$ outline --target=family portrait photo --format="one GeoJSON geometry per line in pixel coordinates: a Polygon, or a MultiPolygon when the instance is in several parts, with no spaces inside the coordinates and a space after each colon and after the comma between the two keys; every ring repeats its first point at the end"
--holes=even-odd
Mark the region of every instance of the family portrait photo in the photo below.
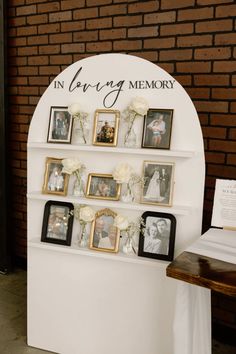
{"type": "Polygon", "coordinates": [[[50,201],[46,203],[44,213],[44,217],[42,231],[41,241],[46,242],[62,244],[67,245],[71,245],[71,236],[72,230],[73,216],[70,214],[73,209],[73,205],[69,203],[57,202],[50,201]]]}
{"type": "Polygon", "coordinates": [[[116,110],[111,110],[105,109],[103,110],[96,110],[95,113],[94,121],[94,125],[93,144],[96,145],[101,145],[116,146],[117,144],[118,127],[119,121],[120,112],[116,110]]]}
{"type": "Polygon", "coordinates": [[[119,232],[118,228],[114,226],[114,220],[116,213],[109,209],[105,209],[96,213],[95,219],[92,225],[90,239],[90,248],[92,249],[110,252],[118,252],[119,242],[119,232]]]}
{"type": "Polygon", "coordinates": [[[120,186],[114,179],[112,175],[108,174],[89,174],[88,177],[86,192],[86,196],[90,198],[101,199],[118,200],[120,195],[120,186]]]}
{"type": "Polygon", "coordinates": [[[49,124],[48,135],[48,142],[63,143],[70,143],[71,141],[72,127],[73,119],[69,112],[67,107],[51,107],[49,124]]]}
{"type": "Polygon", "coordinates": [[[144,119],[143,134],[142,143],[142,147],[147,148],[170,149],[170,145],[172,125],[173,109],[149,109],[144,119]]]}
{"type": "Polygon", "coordinates": [[[63,173],[62,172],[63,167],[62,163],[62,159],[47,158],[46,161],[45,176],[44,178],[43,193],[50,194],[66,195],[68,186],[68,181],[69,177],[67,174],[63,173]]]}
{"type": "Polygon", "coordinates": [[[172,202],[173,183],[174,163],[166,163],[162,162],[160,163],[148,161],[144,161],[143,171],[143,175],[144,183],[142,190],[141,201],[143,203],[163,205],[170,206],[172,202]]]}
{"type": "Polygon", "coordinates": [[[175,235],[176,221],[174,216],[170,214],[153,212],[145,212],[142,216],[144,222],[144,226],[140,235],[139,246],[139,250],[138,254],[141,256],[145,256],[147,257],[168,260],[172,260],[173,258],[174,245],[175,235]]]}

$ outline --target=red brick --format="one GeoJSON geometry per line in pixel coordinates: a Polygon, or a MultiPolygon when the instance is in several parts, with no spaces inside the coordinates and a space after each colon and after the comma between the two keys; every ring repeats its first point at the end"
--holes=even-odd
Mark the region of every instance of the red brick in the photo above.
{"type": "Polygon", "coordinates": [[[61,23],[61,32],[67,32],[74,31],[78,31],[78,32],[85,29],[85,21],[72,21],[74,22],[69,22],[61,23]]]}
{"type": "Polygon", "coordinates": [[[39,54],[56,54],[60,53],[60,45],[46,45],[42,46],[39,46],[39,54]]]}
{"type": "Polygon", "coordinates": [[[236,113],[236,102],[231,102],[230,107],[230,112],[235,113],[236,113]]]}
{"type": "Polygon", "coordinates": [[[117,15],[126,14],[127,12],[127,5],[125,4],[121,4],[119,5],[115,5],[105,6],[100,8],[100,16],[108,16],[117,15]]]}
{"type": "Polygon", "coordinates": [[[236,62],[234,61],[216,61],[218,62],[214,62],[213,67],[213,71],[216,72],[223,72],[227,73],[234,72],[236,71],[236,62]]]}
{"type": "Polygon", "coordinates": [[[89,29],[93,29],[91,30],[103,28],[108,28],[112,27],[112,18],[103,18],[99,19],[99,22],[98,19],[92,19],[86,20],[86,28],[89,29]]]}
{"type": "Polygon", "coordinates": [[[197,0],[197,5],[202,5],[204,6],[214,4],[230,3],[231,3],[235,0],[197,0]]]}
{"type": "Polygon", "coordinates": [[[98,31],[83,31],[85,32],[78,31],[80,32],[75,32],[73,35],[73,42],[85,42],[94,41],[98,40],[98,31]]]}
{"type": "Polygon", "coordinates": [[[191,98],[194,99],[209,99],[210,95],[210,89],[208,88],[186,88],[186,90],[191,98]]]}
{"type": "Polygon", "coordinates": [[[81,1],[75,0],[67,0],[63,1],[63,0],[61,2],[61,10],[79,9],[77,8],[81,7],[84,7],[85,5],[85,0],[79,0],[81,1]]]}
{"type": "Polygon", "coordinates": [[[50,65],[48,66],[44,66],[39,68],[39,75],[54,75],[54,76],[58,75],[61,71],[61,70],[60,66],[54,66],[50,65]]]}
{"type": "MultiPolygon", "coordinates": [[[[236,167],[222,165],[220,169],[219,166],[214,164],[215,165],[208,165],[208,174],[211,175],[215,176],[219,178],[235,179],[236,171],[236,167]]],[[[225,321],[227,317],[227,323],[229,320],[229,318],[234,318],[234,314],[232,313],[230,313],[225,319],[225,321]]],[[[223,316],[223,312],[225,317],[226,314],[225,311],[224,311],[221,312],[223,316]]]]}
{"type": "Polygon", "coordinates": [[[49,37],[49,43],[55,44],[56,43],[64,43],[62,44],[72,42],[72,33],[62,33],[60,34],[51,34],[49,37]]]}
{"type": "Polygon", "coordinates": [[[213,116],[212,114],[210,120],[212,125],[225,126],[236,126],[236,115],[226,114],[214,114],[213,116]]]}
{"type": "Polygon", "coordinates": [[[179,36],[177,39],[177,46],[180,47],[196,47],[203,46],[201,47],[213,45],[212,44],[213,42],[213,36],[211,35],[198,35],[194,36],[182,36],[184,37],[179,36]]]}
{"type": "Polygon", "coordinates": [[[11,27],[16,27],[21,26],[26,24],[26,17],[12,17],[14,18],[9,18],[8,21],[8,25],[11,27]]]}
{"type": "Polygon", "coordinates": [[[235,153],[236,149],[236,141],[222,140],[212,140],[214,139],[210,140],[210,150],[215,151],[223,151],[227,153],[231,152],[235,153]]]}
{"type": "Polygon", "coordinates": [[[209,48],[199,49],[195,49],[194,54],[194,58],[198,60],[204,59],[202,60],[215,59],[229,59],[231,56],[231,50],[230,48],[220,47],[218,47],[213,48],[209,48]]]}
{"type": "Polygon", "coordinates": [[[224,6],[220,6],[216,7],[216,17],[235,17],[236,15],[236,5],[226,5],[224,6]]]}
{"type": "Polygon", "coordinates": [[[37,26],[24,26],[26,27],[21,27],[17,28],[17,36],[28,36],[37,34],[37,26]]]}
{"type": "Polygon", "coordinates": [[[62,44],[61,47],[61,52],[64,53],[80,53],[85,51],[85,45],[81,43],[71,43],[69,44],[62,44]]]}
{"type": "Polygon", "coordinates": [[[48,42],[48,35],[37,35],[39,36],[35,36],[29,37],[27,39],[28,45],[35,45],[37,42],[37,45],[47,44],[48,42]]]}
{"type": "Polygon", "coordinates": [[[112,2],[112,0],[87,0],[86,3],[87,6],[97,6],[111,4],[112,2]]]}
{"type": "Polygon", "coordinates": [[[137,50],[142,48],[142,44],[141,40],[121,40],[119,41],[114,41],[114,50],[137,50]]]}
{"type": "Polygon", "coordinates": [[[19,16],[30,15],[34,13],[36,13],[36,5],[29,5],[27,6],[23,6],[16,8],[16,15],[19,16]]]}
{"type": "Polygon", "coordinates": [[[208,127],[202,127],[203,135],[206,138],[214,138],[225,139],[226,137],[226,128],[208,127]]]}
{"type": "Polygon", "coordinates": [[[174,76],[176,79],[181,85],[186,87],[187,86],[193,85],[192,84],[192,76],[190,75],[178,75],[180,74],[176,75],[176,73],[174,76]]]}
{"type": "Polygon", "coordinates": [[[158,55],[157,51],[149,51],[145,52],[143,51],[141,52],[132,52],[132,55],[148,60],[152,62],[156,62],[158,59],[158,55]]]}
{"type": "Polygon", "coordinates": [[[165,25],[161,25],[160,30],[160,35],[163,36],[175,35],[177,33],[181,35],[182,34],[189,34],[193,33],[193,24],[187,23],[185,24],[177,24],[165,25]]]}
{"type": "Polygon", "coordinates": [[[192,49],[180,49],[178,50],[166,50],[160,51],[159,57],[160,59],[160,61],[184,61],[192,59],[192,49]]]}
{"type": "Polygon", "coordinates": [[[178,21],[185,21],[203,19],[208,19],[213,18],[214,8],[212,7],[206,7],[197,9],[196,8],[189,10],[180,10],[178,13],[178,21]]]}
{"type": "Polygon", "coordinates": [[[221,99],[235,99],[236,101],[236,92],[235,88],[213,88],[212,91],[212,98],[221,99]]]}
{"type": "Polygon", "coordinates": [[[147,1],[144,3],[142,2],[128,5],[128,13],[136,13],[140,14],[141,13],[154,12],[158,10],[159,8],[159,2],[157,1],[147,1]]]}
{"type": "Polygon", "coordinates": [[[204,113],[199,113],[198,116],[201,126],[208,125],[209,123],[209,121],[208,114],[204,113]]]}
{"type": "Polygon", "coordinates": [[[95,43],[87,43],[86,46],[86,51],[90,52],[94,52],[98,53],[103,52],[110,52],[112,49],[112,42],[97,42],[95,43]]]}
{"type": "Polygon", "coordinates": [[[113,18],[114,23],[114,27],[128,27],[137,26],[142,24],[142,16],[140,15],[137,15],[133,16],[118,16],[113,18]]]}
{"type": "Polygon", "coordinates": [[[45,34],[56,33],[60,31],[60,24],[56,23],[57,24],[49,24],[39,25],[38,28],[38,34],[45,34]]]}
{"type": "Polygon", "coordinates": [[[170,23],[174,22],[176,19],[176,12],[174,11],[169,11],[167,12],[161,12],[146,14],[144,16],[144,24],[151,24],[170,23]]]}
{"type": "Polygon", "coordinates": [[[50,64],[55,65],[66,64],[70,65],[72,62],[72,56],[70,55],[53,55],[55,56],[50,56],[50,64]]]}
{"type": "Polygon", "coordinates": [[[226,33],[228,34],[224,33],[226,34],[217,34],[215,38],[215,44],[218,45],[219,45],[236,44],[236,33],[226,33]]]}
{"type": "Polygon", "coordinates": [[[27,24],[31,25],[36,24],[40,24],[49,22],[48,21],[48,16],[47,14],[43,14],[41,15],[37,15],[27,16],[27,24]]]}
{"type": "Polygon", "coordinates": [[[73,18],[75,20],[82,20],[92,18],[97,18],[98,16],[98,8],[85,8],[87,9],[82,9],[74,11],[73,18]]]}
{"type": "Polygon", "coordinates": [[[121,39],[126,37],[126,29],[120,28],[122,29],[116,29],[100,30],[99,34],[99,38],[100,40],[117,39],[121,39]]]}
{"type": "Polygon", "coordinates": [[[30,75],[38,75],[38,68],[35,66],[27,66],[25,67],[19,67],[18,69],[19,75],[27,76],[30,75]]]}
{"type": "Polygon", "coordinates": [[[218,20],[212,21],[214,20],[208,21],[204,21],[196,23],[196,27],[195,28],[196,32],[208,32],[206,33],[213,32],[222,32],[231,31],[233,27],[233,21],[230,19],[226,19],[228,20],[218,20]]]}
{"type": "Polygon", "coordinates": [[[26,46],[24,47],[19,47],[17,52],[19,56],[23,56],[36,55],[38,54],[38,47],[36,46],[26,46]]]}
{"type": "Polygon", "coordinates": [[[211,112],[224,113],[228,112],[228,104],[227,102],[215,101],[194,101],[194,105],[196,106],[197,111],[202,112],[211,112]]]}
{"type": "Polygon", "coordinates": [[[156,48],[157,49],[162,48],[160,49],[169,48],[173,48],[175,45],[175,39],[173,38],[157,38],[155,39],[145,39],[144,42],[144,48],[147,49],[152,49],[156,48]]]}
{"type": "Polygon", "coordinates": [[[14,46],[16,47],[21,46],[25,46],[26,44],[26,38],[24,37],[21,38],[21,37],[17,38],[12,38],[8,40],[8,45],[10,46],[14,46]]]}
{"type": "Polygon", "coordinates": [[[28,60],[28,64],[31,65],[47,65],[48,63],[48,57],[46,56],[32,56],[34,57],[29,57],[28,60]]]}
{"type": "Polygon", "coordinates": [[[232,165],[236,165],[236,154],[227,154],[227,164],[232,165]]]}
{"type": "Polygon", "coordinates": [[[235,86],[236,86],[236,75],[233,75],[232,78],[232,85],[235,86]]]}
{"type": "Polygon", "coordinates": [[[148,37],[156,37],[158,33],[158,29],[157,26],[153,26],[151,27],[140,27],[132,28],[128,29],[128,37],[130,38],[134,37],[138,38],[143,37],[143,38],[148,37]]]}
{"type": "Polygon", "coordinates": [[[38,4],[38,13],[49,13],[57,11],[61,10],[60,9],[60,2],[58,1],[56,2],[49,2],[42,4],[38,4]]]}
{"type": "Polygon", "coordinates": [[[205,158],[207,163],[213,163],[220,164],[224,164],[225,160],[225,154],[223,153],[209,152],[205,152],[205,158]]]}
{"type": "Polygon", "coordinates": [[[166,0],[161,2],[161,9],[174,9],[181,8],[190,7],[195,5],[195,0],[180,0],[176,1],[170,0],[166,0]]]}
{"type": "Polygon", "coordinates": [[[65,11],[63,12],[58,12],[49,14],[49,22],[57,22],[68,21],[72,20],[72,12],[70,11],[65,11]]]}
{"type": "Polygon", "coordinates": [[[232,128],[230,129],[229,130],[229,139],[236,140],[236,128],[232,128]]]}
{"type": "Polygon", "coordinates": [[[170,63],[161,63],[163,62],[159,63],[159,66],[164,70],[169,73],[173,73],[174,71],[174,65],[170,63]]]}
{"type": "Polygon", "coordinates": [[[177,71],[181,73],[183,72],[199,73],[209,72],[211,71],[211,67],[210,62],[205,62],[202,61],[198,62],[189,62],[177,63],[177,71]]]}
{"type": "Polygon", "coordinates": [[[31,76],[33,77],[29,77],[29,85],[36,85],[41,86],[39,85],[44,85],[48,86],[49,84],[49,80],[47,76],[31,76]]]}
{"type": "Polygon", "coordinates": [[[229,75],[221,75],[209,74],[211,75],[205,74],[207,75],[195,75],[194,78],[194,84],[198,86],[225,86],[229,85],[229,75]]]}

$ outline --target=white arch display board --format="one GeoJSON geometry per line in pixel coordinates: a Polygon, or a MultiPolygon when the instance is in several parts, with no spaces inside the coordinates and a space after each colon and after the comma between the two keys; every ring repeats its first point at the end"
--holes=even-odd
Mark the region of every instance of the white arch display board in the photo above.
{"type": "MultiPolygon", "coordinates": [[[[63,200],[75,203],[81,202],[71,195],[60,197],[41,193],[44,176],[45,157],[65,158],[70,157],[78,157],[86,164],[88,172],[111,173],[118,162],[129,162],[138,174],[142,173],[143,160],[175,163],[173,198],[173,206],[165,207],[142,204],[129,205],[118,201],[113,203],[104,201],[82,200],[82,204],[92,205],[98,210],[108,206],[114,211],[135,217],[149,210],[165,212],[175,215],[177,223],[175,250],[175,256],[193,242],[201,233],[202,212],[205,168],[203,143],[201,129],[195,108],[188,95],[179,83],[161,68],[145,60],[132,56],[120,54],[105,54],[87,58],[71,65],[56,77],[40,99],[31,122],[28,141],[28,344],[40,348],[64,354],[140,354],[173,353],[172,326],[175,291],[175,281],[164,276],[167,262],[138,257],[125,256],[119,253],[115,255],[87,250],[81,250],[74,245],[76,236],[76,226],[73,232],[71,247],[46,244],[40,242],[44,205],[47,200],[63,200]],[[80,146],[72,137],[72,144],[47,144],[50,106],[67,106],[76,102],[88,113],[92,128],[95,109],[109,108],[123,111],[134,97],[143,97],[151,108],[174,109],[170,150],[136,148],[130,149],[123,146],[125,127],[121,119],[117,147],[80,146]]],[[[135,128],[141,142],[143,120],[139,119],[135,128]]]]}

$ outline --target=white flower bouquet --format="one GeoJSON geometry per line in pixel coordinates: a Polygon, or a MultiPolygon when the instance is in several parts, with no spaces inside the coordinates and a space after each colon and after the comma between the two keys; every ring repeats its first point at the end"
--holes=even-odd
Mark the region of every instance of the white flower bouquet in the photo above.
{"type": "Polygon", "coordinates": [[[79,128],[81,132],[83,141],[86,145],[87,143],[85,128],[85,125],[87,121],[88,115],[88,114],[82,111],[80,105],[77,103],[72,103],[68,108],[69,113],[70,113],[75,121],[78,121],[79,125],[79,128]]]}
{"type": "Polygon", "coordinates": [[[92,222],[95,218],[95,212],[91,207],[83,205],[74,205],[74,209],[73,213],[76,220],[77,219],[79,222],[81,227],[80,228],[80,233],[78,237],[79,246],[82,247],[86,247],[87,245],[88,236],[86,230],[86,226],[87,224],[92,222]]]}

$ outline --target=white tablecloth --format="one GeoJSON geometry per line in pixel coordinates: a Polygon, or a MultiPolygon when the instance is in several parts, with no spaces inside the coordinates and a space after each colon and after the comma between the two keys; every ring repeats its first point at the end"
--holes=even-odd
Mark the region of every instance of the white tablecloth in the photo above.
{"type": "MultiPolygon", "coordinates": [[[[178,284],[174,323],[174,354],[211,354],[211,292],[209,289],[179,281],[178,284]]],[[[186,249],[186,251],[236,264],[236,231],[231,231],[212,228],[203,235],[194,243],[186,249]]]]}

